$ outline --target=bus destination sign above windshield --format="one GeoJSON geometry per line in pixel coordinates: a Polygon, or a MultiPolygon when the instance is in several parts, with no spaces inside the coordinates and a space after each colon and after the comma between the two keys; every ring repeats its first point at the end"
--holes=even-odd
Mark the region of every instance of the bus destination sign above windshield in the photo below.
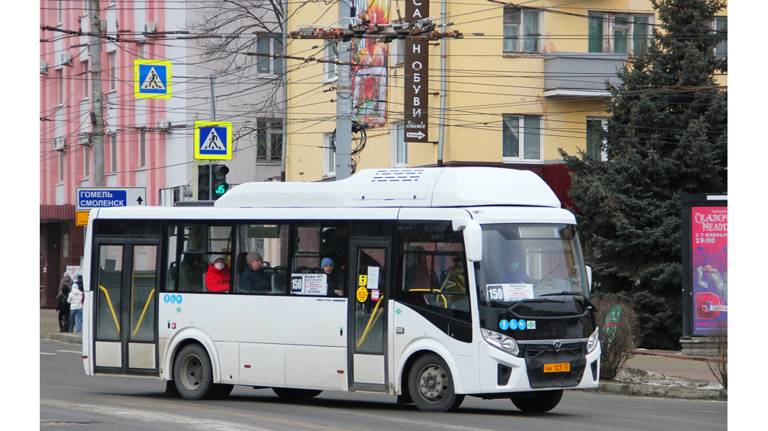
{"type": "MultiPolygon", "coordinates": [[[[428,93],[429,41],[428,37],[410,36],[405,40],[404,103],[404,141],[409,142],[429,142],[428,133],[428,93]]],[[[406,15],[405,20],[413,24],[420,20],[429,16],[429,1],[407,0],[406,5],[406,15]]]]}
{"type": "Polygon", "coordinates": [[[128,206],[142,206],[146,205],[146,188],[142,187],[78,187],[76,190],[76,210],[88,210],[98,208],[104,208],[128,206]]]}

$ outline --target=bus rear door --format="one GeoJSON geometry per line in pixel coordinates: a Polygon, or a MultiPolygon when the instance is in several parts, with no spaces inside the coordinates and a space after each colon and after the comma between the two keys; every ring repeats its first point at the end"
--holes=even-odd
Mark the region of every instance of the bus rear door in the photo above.
{"type": "Polygon", "coordinates": [[[161,243],[159,238],[103,238],[97,240],[93,262],[98,264],[92,275],[94,297],[94,355],[95,373],[158,375],[157,324],[157,300],[160,278],[160,255],[161,243]]]}

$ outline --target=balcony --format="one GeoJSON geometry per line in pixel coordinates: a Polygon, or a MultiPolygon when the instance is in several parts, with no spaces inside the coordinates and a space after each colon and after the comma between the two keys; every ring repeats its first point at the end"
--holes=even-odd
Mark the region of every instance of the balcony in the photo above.
{"type": "Polygon", "coordinates": [[[627,60],[627,54],[583,53],[567,53],[562,52],[551,54],[544,58],[545,80],[545,87],[544,96],[548,98],[590,97],[599,98],[605,98],[610,96],[610,92],[606,88],[606,81],[617,86],[620,82],[616,75],[618,71],[623,67],[627,60]]]}

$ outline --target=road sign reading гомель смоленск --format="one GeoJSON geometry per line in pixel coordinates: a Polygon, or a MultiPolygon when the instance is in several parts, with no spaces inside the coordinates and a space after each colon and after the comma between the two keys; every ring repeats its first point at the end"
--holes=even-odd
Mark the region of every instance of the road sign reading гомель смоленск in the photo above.
{"type": "Polygon", "coordinates": [[[144,206],[146,201],[146,188],[142,187],[80,187],[76,189],[76,210],[87,210],[99,208],[104,208],[128,206],[144,206]]]}

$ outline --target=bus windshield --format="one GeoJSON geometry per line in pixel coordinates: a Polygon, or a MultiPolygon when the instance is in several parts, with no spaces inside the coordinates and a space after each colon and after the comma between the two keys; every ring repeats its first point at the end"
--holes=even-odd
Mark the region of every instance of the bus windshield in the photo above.
{"type": "Polygon", "coordinates": [[[479,298],[482,305],[494,307],[498,306],[505,307],[514,302],[549,296],[568,295],[587,295],[586,277],[577,235],[573,226],[564,224],[483,224],[483,259],[480,265],[479,290],[479,298]]]}

